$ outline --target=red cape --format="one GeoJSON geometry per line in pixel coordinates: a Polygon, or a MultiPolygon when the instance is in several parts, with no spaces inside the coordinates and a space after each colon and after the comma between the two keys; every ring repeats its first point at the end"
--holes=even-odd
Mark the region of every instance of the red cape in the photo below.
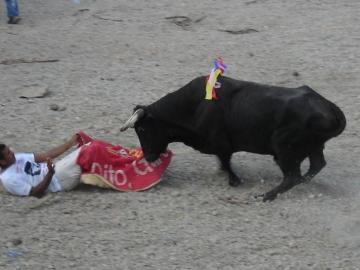
{"type": "Polygon", "coordinates": [[[77,161],[82,170],[81,178],[83,182],[108,187],[122,191],[138,191],[148,189],[160,181],[162,175],[171,161],[172,153],[169,149],[166,153],[161,154],[160,158],[154,162],[150,163],[146,161],[140,148],[131,149],[127,149],[119,145],[113,145],[104,141],[98,140],[94,140],[83,132],[79,132],[78,141],[81,148],[77,161]]]}

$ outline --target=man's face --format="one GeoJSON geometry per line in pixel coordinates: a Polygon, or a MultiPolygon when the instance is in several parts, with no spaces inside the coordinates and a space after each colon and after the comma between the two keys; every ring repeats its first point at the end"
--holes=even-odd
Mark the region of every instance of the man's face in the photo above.
{"type": "Polygon", "coordinates": [[[14,152],[9,149],[10,148],[6,146],[2,152],[2,154],[3,158],[0,161],[1,166],[3,167],[7,167],[11,165],[15,162],[15,157],[14,152]]]}

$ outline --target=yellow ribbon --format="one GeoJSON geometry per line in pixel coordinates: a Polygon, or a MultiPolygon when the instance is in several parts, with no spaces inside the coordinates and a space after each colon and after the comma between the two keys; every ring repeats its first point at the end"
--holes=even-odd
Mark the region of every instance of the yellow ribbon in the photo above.
{"type": "Polygon", "coordinates": [[[205,99],[207,100],[211,100],[213,96],[212,93],[213,90],[215,86],[215,84],[219,75],[221,74],[221,70],[219,69],[213,69],[210,75],[206,85],[206,94],[205,99]]]}

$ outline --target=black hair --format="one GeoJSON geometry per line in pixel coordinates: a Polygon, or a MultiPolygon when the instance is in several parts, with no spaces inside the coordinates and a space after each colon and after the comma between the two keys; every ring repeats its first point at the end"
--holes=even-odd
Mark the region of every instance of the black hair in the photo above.
{"type": "Polygon", "coordinates": [[[3,160],[4,159],[3,152],[6,147],[6,145],[1,143],[0,144],[0,160],[3,160]]]}

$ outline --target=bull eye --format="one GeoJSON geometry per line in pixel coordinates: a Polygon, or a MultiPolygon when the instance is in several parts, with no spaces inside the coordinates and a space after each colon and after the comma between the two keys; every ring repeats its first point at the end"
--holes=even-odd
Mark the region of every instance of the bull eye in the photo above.
{"type": "Polygon", "coordinates": [[[146,130],[142,127],[139,127],[138,130],[140,132],[144,132],[146,130]]]}

